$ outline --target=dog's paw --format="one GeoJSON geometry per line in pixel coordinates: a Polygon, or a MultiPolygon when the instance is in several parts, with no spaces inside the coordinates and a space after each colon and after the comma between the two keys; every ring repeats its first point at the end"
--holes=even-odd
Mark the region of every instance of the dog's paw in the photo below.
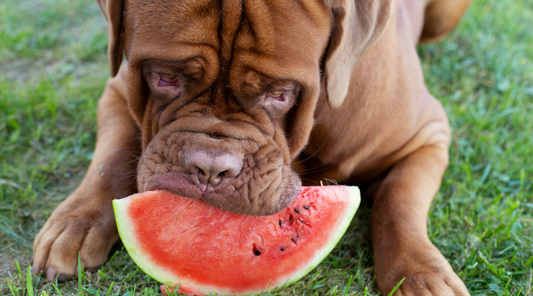
{"type": "Polygon", "coordinates": [[[59,205],[47,221],[34,240],[34,248],[31,262],[35,276],[42,270],[48,280],[53,280],[57,275],[60,281],[77,275],[78,253],[84,270],[94,270],[106,262],[112,246],[118,240],[118,236],[111,201],[100,202],[96,197],[83,197],[73,194],[59,205]]]}
{"type": "Polygon", "coordinates": [[[406,251],[397,253],[389,257],[388,262],[380,261],[376,258],[376,274],[379,290],[387,296],[399,282],[404,278],[403,282],[393,295],[398,296],[426,295],[443,296],[450,296],[454,295],[459,296],[470,295],[465,285],[462,281],[455,273],[448,262],[436,247],[430,243],[406,251]]]}

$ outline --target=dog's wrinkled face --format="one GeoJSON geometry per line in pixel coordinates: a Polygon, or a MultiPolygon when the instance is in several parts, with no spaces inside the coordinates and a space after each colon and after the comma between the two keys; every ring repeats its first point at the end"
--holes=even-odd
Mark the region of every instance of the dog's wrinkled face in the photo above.
{"type": "Polygon", "coordinates": [[[282,210],[294,200],[300,188],[299,178],[289,167],[290,162],[306,142],[312,126],[314,109],[320,89],[320,63],[326,49],[331,28],[331,16],[324,4],[319,1],[256,0],[250,1],[151,1],[131,0],[126,2],[123,39],[129,64],[129,104],[142,129],[143,154],[140,160],[137,179],[139,191],[165,189],[194,199],[201,198],[208,203],[227,210],[252,215],[270,215],[282,210]]]}

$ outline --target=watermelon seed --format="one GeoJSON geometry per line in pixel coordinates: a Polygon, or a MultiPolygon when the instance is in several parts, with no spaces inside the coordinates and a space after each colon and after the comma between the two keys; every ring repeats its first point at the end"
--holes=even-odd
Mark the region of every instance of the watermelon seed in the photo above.
{"type": "Polygon", "coordinates": [[[303,205],[304,209],[309,210],[309,207],[308,206],[304,206],[303,205]]]}
{"type": "Polygon", "coordinates": [[[298,241],[296,239],[292,238],[292,241],[296,243],[298,241]]]}
{"type": "Polygon", "coordinates": [[[282,224],[281,220],[279,220],[279,221],[279,225],[281,228],[282,224]]]}
{"type": "Polygon", "coordinates": [[[293,222],[292,215],[290,217],[290,222],[292,223],[293,222]]]}
{"type": "Polygon", "coordinates": [[[254,249],[254,255],[257,256],[261,255],[261,251],[256,249],[255,251],[254,249]]]}
{"type": "Polygon", "coordinates": [[[298,209],[294,209],[295,212],[299,214],[300,213],[298,209]]]}
{"type": "Polygon", "coordinates": [[[284,251],[284,248],[282,247],[279,249],[282,251],[284,251]]]}

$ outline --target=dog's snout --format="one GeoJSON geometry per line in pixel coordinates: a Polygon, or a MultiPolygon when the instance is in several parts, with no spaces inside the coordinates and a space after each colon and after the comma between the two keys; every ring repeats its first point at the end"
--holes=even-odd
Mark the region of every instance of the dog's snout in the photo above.
{"type": "Polygon", "coordinates": [[[213,186],[217,185],[221,182],[223,177],[230,178],[234,178],[238,176],[241,171],[243,164],[243,158],[229,152],[212,152],[200,149],[196,149],[186,153],[184,161],[185,168],[192,174],[197,174],[199,182],[213,186]]]}

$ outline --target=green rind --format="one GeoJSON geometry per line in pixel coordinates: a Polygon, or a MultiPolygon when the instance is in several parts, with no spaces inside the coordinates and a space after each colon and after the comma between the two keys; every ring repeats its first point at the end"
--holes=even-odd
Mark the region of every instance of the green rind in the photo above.
{"type": "Polygon", "coordinates": [[[113,207],[118,231],[124,246],[132,259],[138,266],[142,270],[156,280],[165,285],[170,287],[174,286],[176,282],[193,287],[207,294],[212,291],[217,291],[218,294],[229,294],[232,292],[215,287],[202,285],[179,278],[170,272],[166,271],[163,267],[153,264],[151,259],[143,253],[136,250],[134,247],[141,244],[135,237],[132,225],[134,225],[130,220],[126,212],[130,203],[135,201],[134,197],[113,200],[113,207]]]}
{"type": "MultiPolygon", "coordinates": [[[[147,256],[132,247],[141,243],[136,240],[132,230],[133,223],[130,222],[126,212],[130,202],[134,202],[135,198],[124,198],[126,199],[113,200],[113,205],[118,231],[123,243],[134,262],[147,274],[163,284],[171,287],[178,282],[184,285],[193,287],[207,294],[212,293],[219,295],[224,295],[231,294],[230,290],[225,289],[218,287],[207,286],[177,278],[176,276],[159,266],[154,265],[147,256]]],[[[343,219],[339,221],[335,231],[330,238],[328,243],[324,245],[322,249],[317,251],[313,257],[306,266],[286,280],[284,284],[275,286],[259,291],[249,291],[245,294],[251,294],[262,293],[277,288],[289,286],[307,274],[317,266],[334,248],[343,236],[350,224],[360,204],[360,191],[358,187],[352,186],[345,186],[349,192],[346,211],[343,219]]]]}
{"type": "Polygon", "coordinates": [[[159,274],[160,271],[155,273],[152,269],[152,265],[150,261],[141,253],[137,252],[137,250],[132,247],[138,245],[137,239],[131,230],[133,229],[130,225],[134,225],[129,219],[126,213],[129,205],[134,199],[123,198],[123,199],[113,200],[113,208],[116,222],[120,238],[128,253],[141,270],[150,275],[155,274],[159,274]]]}

